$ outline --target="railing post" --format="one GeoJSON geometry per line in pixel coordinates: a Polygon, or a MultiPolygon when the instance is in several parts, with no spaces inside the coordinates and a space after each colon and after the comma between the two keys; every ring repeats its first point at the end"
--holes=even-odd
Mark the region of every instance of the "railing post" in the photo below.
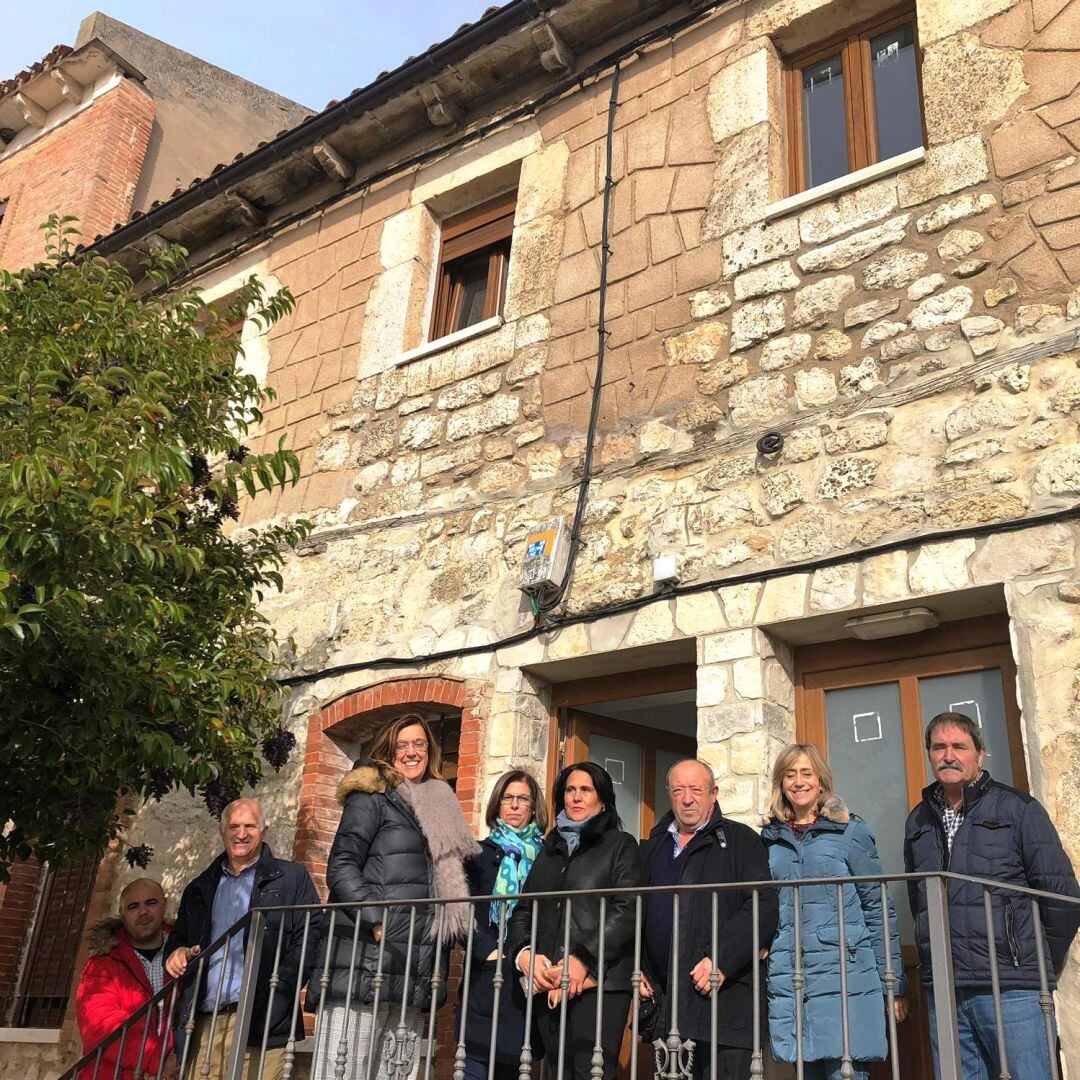
{"type": "Polygon", "coordinates": [[[257,987],[259,967],[265,926],[265,916],[261,910],[253,909],[249,923],[240,996],[237,1005],[236,1022],[233,1028],[233,1043],[230,1051],[227,1075],[230,1080],[243,1080],[246,1049],[257,987]]]}
{"type": "Polygon", "coordinates": [[[953,963],[946,880],[939,876],[927,876],[925,880],[931,959],[931,972],[940,1080],[964,1080],[961,1065],[953,973],[953,963]]]}

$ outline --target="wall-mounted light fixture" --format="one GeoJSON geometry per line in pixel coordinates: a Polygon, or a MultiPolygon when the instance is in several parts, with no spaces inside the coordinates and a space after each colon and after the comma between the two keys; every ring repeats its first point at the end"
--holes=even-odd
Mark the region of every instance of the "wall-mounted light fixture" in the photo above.
{"type": "Polygon", "coordinates": [[[873,640],[917,633],[939,626],[939,620],[933,611],[924,607],[912,607],[849,618],[845,623],[845,629],[855,637],[864,640],[873,640]]]}

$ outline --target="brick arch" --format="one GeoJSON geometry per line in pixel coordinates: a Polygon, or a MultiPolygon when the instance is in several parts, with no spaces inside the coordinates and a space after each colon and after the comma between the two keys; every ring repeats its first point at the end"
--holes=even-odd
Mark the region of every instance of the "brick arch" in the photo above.
{"type": "Polygon", "coordinates": [[[461,731],[456,792],[469,824],[475,829],[479,822],[478,800],[482,687],[481,683],[445,676],[420,676],[390,679],[342,697],[309,716],[305,747],[293,858],[307,867],[321,895],[326,896],[326,861],[341,814],[335,795],[336,787],[352,763],[338,740],[354,740],[383,720],[413,708],[449,708],[461,711],[461,731]]]}

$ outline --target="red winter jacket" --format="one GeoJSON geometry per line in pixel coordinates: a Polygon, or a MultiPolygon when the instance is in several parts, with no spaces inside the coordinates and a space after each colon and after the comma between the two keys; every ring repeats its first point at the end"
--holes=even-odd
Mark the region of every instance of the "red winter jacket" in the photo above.
{"type": "MultiPolygon", "coordinates": [[[[151,985],[142,964],[118,918],[105,919],[94,929],[91,939],[92,954],[85,966],[77,990],[77,1018],[84,1054],[91,1052],[101,1041],[111,1034],[152,996],[151,985]]],[[[168,1008],[166,996],[164,1011],[156,1010],[143,1048],[144,1022],[136,1023],[123,1038],[123,1056],[117,1080],[133,1080],[142,1050],[141,1075],[152,1079],[156,1076],[163,1048],[167,1054],[172,1050],[172,1033],[166,1029],[168,1008]]],[[[122,1039],[118,1039],[102,1052],[99,1062],[95,1060],[83,1069],[79,1080],[103,1080],[113,1080],[122,1039]]],[[[168,934],[170,927],[165,924],[163,933],[168,934]]]]}

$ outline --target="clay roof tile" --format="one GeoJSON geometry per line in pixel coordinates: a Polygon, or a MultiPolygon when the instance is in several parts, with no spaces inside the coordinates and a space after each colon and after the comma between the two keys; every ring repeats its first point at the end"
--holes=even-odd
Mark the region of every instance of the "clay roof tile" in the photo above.
{"type": "Polygon", "coordinates": [[[16,91],[24,84],[43,72],[49,69],[72,52],[72,47],[62,44],[57,44],[42,59],[10,78],[0,82],[0,97],[4,97],[16,91]]]}

